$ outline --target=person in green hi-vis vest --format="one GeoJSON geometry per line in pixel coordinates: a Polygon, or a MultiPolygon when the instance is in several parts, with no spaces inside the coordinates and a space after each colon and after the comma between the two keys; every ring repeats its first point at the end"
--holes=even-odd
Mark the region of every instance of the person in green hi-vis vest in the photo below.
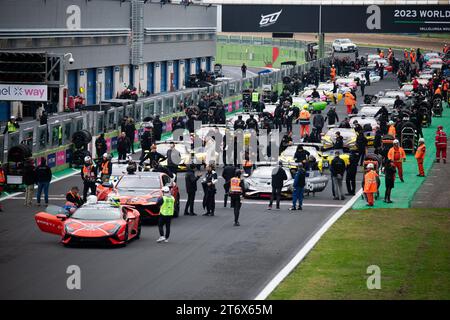
{"type": "Polygon", "coordinates": [[[160,208],[160,213],[158,223],[158,225],[160,236],[157,241],[159,243],[163,242],[167,243],[170,235],[170,228],[171,220],[174,214],[174,207],[175,201],[174,197],[170,194],[170,190],[167,186],[162,188],[163,194],[162,198],[159,200],[160,208]],[[167,227],[164,234],[164,224],[167,227]]]}

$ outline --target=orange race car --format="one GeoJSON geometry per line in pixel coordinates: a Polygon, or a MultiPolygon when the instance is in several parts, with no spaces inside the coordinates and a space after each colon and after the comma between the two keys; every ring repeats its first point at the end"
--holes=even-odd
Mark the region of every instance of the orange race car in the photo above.
{"type": "Polygon", "coordinates": [[[95,203],[88,203],[71,213],[67,213],[62,208],[54,206],[49,206],[45,212],[40,212],[35,215],[35,220],[40,230],[44,232],[62,236],[61,241],[64,245],[76,244],[121,245],[126,245],[130,240],[139,238],[141,233],[141,221],[139,212],[130,206],[124,206],[114,205],[104,202],[97,202],[95,203]]]}
{"type": "Polygon", "coordinates": [[[156,221],[159,214],[162,196],[162,188],[167,185],[170,189],[172,195],[175,199],[174,212],[174,217],[179,216],[180,204],[180,198],[178,186],[166,173],[146,171],[130,174],[123,172],[119,175],[114,175],[114,168],[113,173],[114,178],[112,183],[97,186],[97,196],[99,200],[119,200],[121,205],[126,205],[131,206],[137,210],[143,219],[156,221]]]}

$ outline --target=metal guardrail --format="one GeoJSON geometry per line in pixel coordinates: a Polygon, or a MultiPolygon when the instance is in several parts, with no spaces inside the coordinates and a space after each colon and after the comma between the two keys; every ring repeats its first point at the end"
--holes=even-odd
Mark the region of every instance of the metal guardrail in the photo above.
{"type": "MultiPolygon", "coordinates": [[[[196,105],[204,94],[220,93],[225,103],[238,100],[244,89],[251,88],[260,88],[264,85],[270,84],[274,87],[281,83],[284,76],[291,76],[297,73],[309,71],[311,67],[319,67],[323,64],[328,64],[330,58],[325,58],[320,60],[308,62],[304,64],[293,66],[287,66],[282,69],[242,79],[229,81],[203,88],[194,88],[141,99],[136,102],[123,100],[123,105],[109,107],[107,101],[101,103],[105,108],[101,111],[84,111],[68,113],[64,113],[49,117],[47,125],[39,125],[38,121],[32,121],[22,122],[19,130],[4,137],[0,135],[0,157],[1,162],[10,146],[25,142],[32,148],[34,154],[57,147],[70,144],[72,134],[77,131],[87,129],[95,136],[103,132],[108,133],[118,129],[122,118],[126,116],[134,118],[136,123],[140,123],[147,117],[159,115],[164,122],[176,115],[180,115],[180,101],[187,101],[192,105],[196,105]],[[59,126],[62,130],[62,138],[59,138],[59,126]]],[[[114,104],[111,100],[110,106],[114,104]]]]}

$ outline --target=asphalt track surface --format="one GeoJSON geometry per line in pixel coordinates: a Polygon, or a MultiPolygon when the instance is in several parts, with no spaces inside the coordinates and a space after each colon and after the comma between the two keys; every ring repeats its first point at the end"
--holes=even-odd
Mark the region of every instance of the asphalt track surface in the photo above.
{"type": "MultiPolygon", "coordinates": [[[[23,194],[3,202],[4,210],[0,215],[0,299],[204,299],[253,299],[265,285],[297,252],[312,235],[347,201],[332,201],[330,182],[325,191],[313,197],[306,197],[303,211],[288,212],[290,201],[283,201],[281,210],[267,211],[267,200],[244,200],[241,212],[240,227],[233,227],[233,209],[223,207],[223,180],[219,179],[215,217],[203,217],[201,205],[202,191],[197,192],[195,211],[200,216],[182,216],[173,220],[170,243],[159,244],[155,242],[159,235],[156,226],[143,225],[141,239],[133,241],[123,248],[84,247],[80,248],[65,248],[59,242],[59,237],[38,231],[33,215],[41,210],[36,206],[29,208],[23,206],[23,194]],[[77,265],[81,270],[81,290],[68,290],[66,283],[68,278],[67,267],[77,265]]],[[[50,204],[62,204],[65,192],[73,185],[82,186],[79,174],[50,184],[50,204]]],[[[366,88],[367,93],[377,92],[382,88],[395,87],[395,80],[387,79],[382,82],[366,88]]],[[[178,180],[181,189],[182,211],[185,204],[184,179],[181,173],[178,180]]],[[[337,108],[340,116],[344,116],[345,107],[342,102],[337,108]]],[[[361,180],[361,173],[356,180],[361,180]]]]}

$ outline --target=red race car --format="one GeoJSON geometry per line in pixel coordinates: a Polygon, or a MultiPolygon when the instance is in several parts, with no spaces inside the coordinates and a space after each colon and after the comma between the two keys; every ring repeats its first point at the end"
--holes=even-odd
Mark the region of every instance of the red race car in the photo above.
{"type": "Polygon", "coordinates": [[[110,185],[105,184],[97,186],[97,196],[99,200],[118,199],[122,205],[131,206],[137,210],[143,219],[156,221],[159,215],[160,205],[160,200],[163,194],[161,189],[165,186],[169,187],[172,195],[175,199],[174,212],[174,217],[178,217],[180,208],[180,198],[178,186],[166,173],[158,172],[136,172],[133,174],[123,173],[115,174],[114,169],[113,170],[114,181],[110,185]]]}
{"type": "Polygon", "coordinates": [[[126,245],[130,240],[139,238],[141,233],[141,221],[139,212],[132,207],[126,206],[113,205],[105,202],[99,202],[92,204],[85,204],[71,214],[66,214],[62,208],[54,206],[49,206],[45,212],[40,212],[35,215],[35,220],[40,230],[44,232],[59,235],[63,238],[61,240],[64,245],[75,244],[91,244],[126,245]]]}

